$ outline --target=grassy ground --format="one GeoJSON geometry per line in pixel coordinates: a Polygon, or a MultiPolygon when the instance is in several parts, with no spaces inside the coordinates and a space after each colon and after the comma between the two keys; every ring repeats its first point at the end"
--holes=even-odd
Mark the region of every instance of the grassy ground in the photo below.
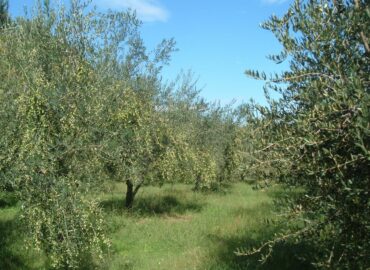
{"type": "Polygon", "coordinates": [[[24,247],[24,236],[20,232],[21,230],[16,218],[19,213],[19,206],[15,197],[4,193],[0,193],[0,269],[5,270],[20,269],[24,270],[31,269],[40,269],[43,265],[42,257],[31,251],[26,251],[24,247]]]}
{"type": "MultiPolygon", "coordinates": [[[[145,187],[139,192],[135,201],[134,209],[130,212],[125,211],[123,207],[123,198],[124,186],[118,184],[111,191],[101,195],[101,204],[106,214],[110,236],[112,240],[112,246],[105,266],[109,269],[217,269],[223,270],[252,269],[306,269],[310,267],[294,257],[306,251],[304,247],[299,245],[280,245],[273,254],[272,258],[262,266],[258,266],[258,256],[252,257],[238,257],[233,253],[237,248],[252,246],[264,241],[278,231],[277,227],[267,224],[265,220],[277,215],[272,201],[286,192],[280,187],[274,187],[268,190],[253,190],[251,186],[246,184],[236,184],[228,189],[226,193],[215,193],[211,194],[195,193],[191,191],[191,186],[183,185],[166,185],[162,188],[154,187],[145,187]]],[[[14,217],[17,213],[17,204],[0,205],[0,269],[40,269],[40,260],[31,261],[32,255],[20,250],[21,244],[20,236],[15,233],[14,217]]]]}
{"type": "MultiPolygon", "coordinates": [[[[106,211],[110,213],[110,227],[112,235],[113,252],[109,265],[111,269],[175,269],[255,269],[258,264],[258,256],[252,258],[238,257],[232,253],[238,248],[257,244],[274,234],[278,228],[267,224],[264,220],[275,216],[273,199],[284,194],[281,188],[275,187],[268,190],[253,190],[250,185],[242,184],[235,184],[224,194],[204,194],[191,192],[191,187],[184,185],[165,186],[161,188],[151,187],[145,187],[138,196],[132,213],[126,213],[122,207],[123,203],[122,196],[124,188],[119,186],[113,193],[104,197],[102,203],[106,211]]],[[[265,269],[307,269],[308,267],[294,258],[293,253],[304,252],[304,248],[299,246],[289,246],[285,245],[278,248],[272,259],[260,268],[265,269]]]]}

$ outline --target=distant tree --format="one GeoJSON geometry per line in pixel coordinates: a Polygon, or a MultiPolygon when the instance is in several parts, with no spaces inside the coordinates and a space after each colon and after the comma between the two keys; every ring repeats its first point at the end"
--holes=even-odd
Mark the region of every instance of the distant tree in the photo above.
{"type": "Polygon", "coordinates": [[[183,158],[179,166],[182,176],[177,176],[183,179],[182,181],[194,183],[194,190],[217,190],[221,187],[222,183],[229,181],[228,176],[223,173],[225,163],[229,162],[233,163],[225,153],[228,144],[232,144],[235,128],[234,118],[232,105],[222,106],[218,103],[211,103],[201,98],[199,89],[192,73],[190,72],[178,75],[177,85],[171,87],[174,89],[166,99],[166,113],[169,120],[169,124],[174,131],[174,133],[183,138],[183,142],[186,142],[186,146],[183,150],[183,158]]]}

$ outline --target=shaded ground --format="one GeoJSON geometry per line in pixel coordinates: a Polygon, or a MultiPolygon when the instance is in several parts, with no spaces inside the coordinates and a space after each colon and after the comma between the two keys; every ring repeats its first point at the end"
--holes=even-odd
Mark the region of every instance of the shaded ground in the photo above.
{"type": "MultiPolygon", "coordinates": [[[[130,211],[133,213],[144,216],[158,215],[171,214],[182,214],[188,211],[192,211],[199,212],[203,206],[199,202],[185,201],[182,200],[173,195],[149,195],[144,197],[138,197],[135,201],[133,209],[130,211]]],[[[105,211],[122,212],[126,211],[123,198],[113,197],[113,198],[101,201],[101,206],[105,211]]]]}
{"type": "Polygon", "coordinates": [[[250,257],[236,256],[234,252],[239,248],[246,248],[256,246],[267,240],[281,229],[274,225],[265,223],[266,219],[275,217],[275,207],[273,202],[287,195],[292,196],[295,191],[288,191],[277,187],[261,190],[254,190],[252,185],[236,184],[225,193],[205,194],[192,192],[190,186],[182,185],[166,186],[162,188],[145,187],[142,193],[137,197],[133,210],[129,213],[124,211],[123,202],[124,186],[116,186],[109,199],[103,199],[102,204],[106,210],[112,217],[110,224],[113,242],[113,252],[107,267],[111,269],[218,269],[222,270],[253,269],[311,269],[310,265],[300,260],[299,257],[310,252],[310,248],[299,244],[279,244],[268,261],[264,265],[259,264],[260,255],[250,257]]]}
{"type": "Polygon", "coordinates": [[[22,269],[26,270],[30,269],[38,269],[42,268],[43,262],[42,258],[34,252],[25,250],[23,229],[22,228],[18,218],[19,212],[19,205],[16,196],[10,192],[0,192],[0,269],[9,270],[22,269]]]}
{"type": "MultiPolygon", "coordinates": [[[[144,187],[137,196],[132,211],[126,211],[123,198],[125,193],[125,185],[115,184],[111,192],[105,192],[100,195],[101,205],[105,213],[112,246],[102,269],[201,269],[229,270],[248,269],[311,269],[310,265],[298,259],[305,254],[309,254],[312,250],[307,246],[291,243],[279,244],[274,251],[271,258],[263,265],[259,264],[260,255],[250,257],[236,256],[234,252],[240,248],[254,247],[269,239],[282,229],[273,224],[265,221],[275,217],[278,209],[273,202],[286,196],[294,196],[295,191],[289,191],[277,186],[266,189],[253,189],[253,185],[241,184],[236,184],[219,193],[197,193],[192,191],[192,186],[182,185],[166,185],[162,188],[154,187],[144,187]]],[[[42,257],[30,252],[24,251],[23,244],[24,237],[16,220],[19,209],[16,199],[11,196],[0,196],[0,269],[44,269],[42,257]]]]}
{"type": "Polygon", "coordinates": [[[0,195],[0,269],[5,269],[9,270],[16,269],[29,269],[26,258],[23,255],[19,245],[21,243],[21,239],[19,236],[20,227],[18,223],[16,218],[18,210],[17,205],[17,200],[13,193],[6,192],[8,193],[2,192],[0,195]]]}
{"type": "Polygon", "coordinates": [[[15,231],[16,225],[13,219],[5,220],[1,219],[0,222],[0,269],[28,269],[28,268],[24,261],[24,258],[20,255],[12,248],[12,244],[14,243],[15,239],[15,231]]]}

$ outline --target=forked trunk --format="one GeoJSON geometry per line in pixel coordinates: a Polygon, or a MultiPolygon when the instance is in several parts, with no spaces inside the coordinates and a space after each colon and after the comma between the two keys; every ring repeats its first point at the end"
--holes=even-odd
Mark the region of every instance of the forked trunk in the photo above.
{"type": "Polygon", "coordinates": [[[131,209],[133,206],[133,204],[135,196],[142,185],[143,183],[143,181],[136,185],[136,187],[134,187],[134,185],[130,180],[126,180],[127,189],[126,194],[125,205],[126,209],[131,209]]]}

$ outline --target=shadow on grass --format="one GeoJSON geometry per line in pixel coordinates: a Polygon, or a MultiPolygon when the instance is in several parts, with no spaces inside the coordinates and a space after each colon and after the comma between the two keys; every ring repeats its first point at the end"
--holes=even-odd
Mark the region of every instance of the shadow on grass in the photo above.
{"type": "Polygon", "coordinates": [[[18,199],[14,193],[8,192],[0,192],[0,208],[2,208],[11,207],[16,205],[18,201],[18,199]]]}
{"type": "Polygon", "coordinates": [[[0,269],[5,269],[9,270],[18,269],[30,269],[24,262],[24,258],[17,254],[12,250],[11,246],[17,238],[16,233],[18,226],[14,220],[5,220],[7,221],[0,220],[0,269]]]}
{"type": "MultiPolygon", "coordinates": [[[[171,195],[155,195],[135,198],[134,205],[130,212],[144,216],[158,215],[173,214],[183,214],[188,211],[199,212],[202,208],[202,203],[195,201],[191,201],[180,199],[175,196],[171,195]]],[[[128,210],[124,207],[124,199],[116,198],[105,200],[100,203],[101,207],[107,212],[112,211],[124,212],[128,210]]]]}
{"type": "MultiPolygon", "coordinates": [[[[279,233],[289,225],[284,223],[270,224],[262,222],[254,228],[244,232],[239,231],[236,235],[222,236],[215,234],[208,235],[209,239],[218,247],[212,255],[215,258],[214,263],[209,269],[219,270],[264,269],[268,270],[271,269],[277,270],[313,269],[315,268],[308,262],[301,258],[308,258],[314,254],[314,248],[305,243],[282,242],[275,245],[270,257],[262,264],[260,261],[261,257],[268,252],[267,248],[263,249],[262,253],[258,253],[250,256],[238,256],[234,253],[238,250],[249,250],[254,248],[258,248],[264,243],[273,239],[274,235],[279,233]]],[[[233,216],[238,217],[254,217],[258,216],[258,212],[268,213],[271,209],[270,203],[261,203],[258,208],[254,208],[242,207],[234,210],[233,216]]],[[[280,193],[278,192],[273,194],[278,200],[280,193]]]]}
{"type": "Polygon", "coordinates": [[[273,269],[279,270],[300,269],[314,269],[310,263],[300,259],[303,255],[307,258],[307,255],[312,253],[312,248],[302,243],[294,244],[296,243],[280,243],[275,246],[270,258],[263,264],[260,263],[261,254],[255,254],[251,256],[237,256],[234,252],[238,249],[243,248],[258,247],[264,241],[268,240],[268,238],[261,230],[261,235],[256,236],[256,238],[248,237],[237,237],[223,238],[213,235],[208,236],[215,242],[220,245],[217,254],[213,254],[216,257],[215,264],[210,267],[210,269],[215,269],[224,270],[231,269],[235,270],[248,269],[262,269],[266,270],[273,269]]]}

